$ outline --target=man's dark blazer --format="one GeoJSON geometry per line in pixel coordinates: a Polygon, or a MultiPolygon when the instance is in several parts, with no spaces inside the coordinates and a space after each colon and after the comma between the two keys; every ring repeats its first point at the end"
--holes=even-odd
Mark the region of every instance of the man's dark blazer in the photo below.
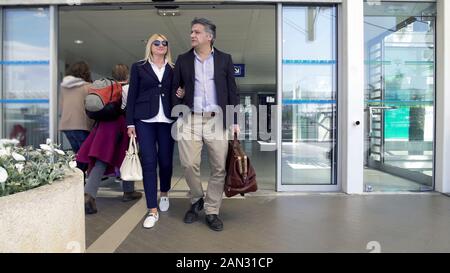
{"type": "Polygon", "coordinates": [[[161,96],[165,116],[171,120],[171,92],[173,76],[173,68],[168,64],[166,64],[165,71],[161,83],[148,61],[140,61],[132,64],[130,75],[130,82],[126,107],[126,115],[127,125],[134,125],[134,120],[143,120],[155,117],[159,111],[159,97],[161,96]]]}
{"type": "MultiPolygon", "coordinates": [[[[231,56],[214,48],[214,76],[217,98],[217,103],[222,109],[224,121],[224,125],[226,125],[225,121],[226,117],[226,106],[231,105],[235,106],[238,104],[237,89],[234,74],[234,67],[231,56]]],[[[172,102],[174,106],[182,104],[186,105],[191,109],[193,108],[195,80],[195,61],[194,48],[189,51],[179,56],[175,64],[172,93],[172,102]],[[183,99],[179,99],[176,95],[177,88],[182,86],[185,90],[185,95],[183,99]]],[[[233,123],[234,119],[228,122],[233,123]]]]}

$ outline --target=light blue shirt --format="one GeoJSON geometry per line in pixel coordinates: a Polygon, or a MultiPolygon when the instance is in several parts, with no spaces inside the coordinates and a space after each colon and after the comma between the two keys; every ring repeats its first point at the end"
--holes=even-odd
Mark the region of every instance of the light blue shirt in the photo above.
{"type": "Polygon", "coordinates": [[[214,52],[213,50],[208,58],[202,62],[201,58],[194,49],[195,59],[195,76],[194,97],[193,112],[213,112],[220,108],[217,104],[217,99],[215,83],[214,78],[214,52]]]}

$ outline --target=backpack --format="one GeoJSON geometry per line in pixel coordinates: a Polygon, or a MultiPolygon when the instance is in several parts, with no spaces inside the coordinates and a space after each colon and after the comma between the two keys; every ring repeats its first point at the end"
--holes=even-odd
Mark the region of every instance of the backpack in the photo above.
{"type": "Polygon", "coordinates": [[[250,160],[243,150],[236,136],[235,136],[234,140],[229,141],[229,145],[227,158],[226,165],[226,170],[227,172],[225,180],[224,190],[226,197],[231,197],[238,194],[242,196],[246,193],[253,192],[257,191],[256,173],[253,167],[250,162],[250,160]]]}
{"type": "Polygon", "coordinates": [[[121,84],[111,79],[104,78],[95,81],[89,88],[88,94],[85,98],[85,110],[88,117],[94,120],[99,121],[109,121],[117,119],[121,114],[121,110],[122,88],[121,84]]]}

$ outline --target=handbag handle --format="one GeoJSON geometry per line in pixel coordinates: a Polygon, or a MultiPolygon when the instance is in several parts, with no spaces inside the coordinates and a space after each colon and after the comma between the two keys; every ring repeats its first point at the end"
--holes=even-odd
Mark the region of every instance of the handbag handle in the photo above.
{"type": "Polygon", "coordinates": [[[128,150],[129,153],[132,154],[137,154],[138,152],[137,143],[136,145],[136,140],[135,136],[132,136],[130,139],[128,150]]]}
{"type": "Polygon", "coordinates": [[[233,147],[236,147],[239,143],[239,142],[238,138],[237,133],[234,133],[234,137],[232,141],[232,142],[233,147]]]}
{"type": "Polygon", "coordinates": [[[134,149],[134,154],[136,154],[137,156],[138,152],[138,146],[136,141],[136,137],[134,136],[132,137],[133,141],[134,149]]]}

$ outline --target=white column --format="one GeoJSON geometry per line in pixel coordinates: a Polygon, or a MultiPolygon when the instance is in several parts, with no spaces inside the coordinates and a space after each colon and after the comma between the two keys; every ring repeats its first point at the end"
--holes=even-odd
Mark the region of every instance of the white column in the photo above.
{"type": "Polygon", "coordinates": [[[339,99],[339,129],[340,142],[338,174],[343,192],[350,194],[359,194],[363,193],[364,143],[364,52],[364,4],[363,0],[343,0],[341,11],[341,29],[340,72],[339,79],[341,79],[339,99]]]}
{"type": "Polygon", "coordinates": [[[448,76],[450,72],[450,34],[447,32],[450,31],[450,0],[437,0],[437,29],[436,33],[437,41],[437,47],[436,92],[436,148],[435,177],[435,187],[436,191],[446,193],[450,192],[450,118],[450,80],[448,76]]]}
{"type": "Polygon", "coordinates": [[[57,132],[58,110],[57,111],[58,103],[58,39],[58,10],[57,6],[53,5],[49,7],[50,25],[50,41],[49,46],[50,54],[49,71],[50,75],[49,106],[49,137],[53,142],[57,142],[57,132]]]}

